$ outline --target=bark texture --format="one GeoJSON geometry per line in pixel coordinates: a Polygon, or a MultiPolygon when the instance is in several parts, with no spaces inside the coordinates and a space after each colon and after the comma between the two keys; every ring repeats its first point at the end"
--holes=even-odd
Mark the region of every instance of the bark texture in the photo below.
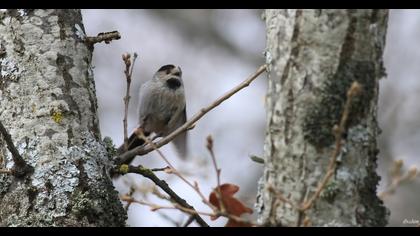
{"type": "Polygon", "coordinates": [[[306,212],[313,226],[383,226],[387,224],[388,212],[376,195],[376,188],[379,178],[376,172],[378,151],[376,141],[379,130],[376,117],[377,112],[378,80],[385,75],[382,61],[388,14],[388,10],[266,10],[264,14],[267,30],[267,44],[266,59],[270,67],[269,85],[267,95],[267,121],[265,147],[265,170],[260,182],[257,203],[260,224],[273,225],[297,226],[303,223],[303,215],[293,207],[280,201],[269,187],[273,188],[296,203],[302,202],[313,194],[319,182],[325,174],[335,141],[332,131],[333,126],[339,122],[346,99],[346,93],[353,81],[358,81],[364,88],[353,104],[348,122],[348,131],[343,138],[345,143],[340,151],[336,172],[311,209],[306,212]]]}
{"type": "MultiPolygon", "coordinates": [[[[35,168],[34,173],[22,179],[17,179],[10,175],[0,174],[0,224],[4,226],[125,226],[126,214],[118,198],[107,172],[110,161],[106,148],[100,138],[97,114],[97,104],[91,62],[92,51],[83,43],[76,32],[75,25],[83,26],[80,10],[0,10],[0,67],[1,71],[0,90],[0,118],[10,133],[15,145],[27,163],[35,168]]],[[[13,164],[11,157],[2,139],[0,139],[0,168],[11,168],[13,164]]]]}

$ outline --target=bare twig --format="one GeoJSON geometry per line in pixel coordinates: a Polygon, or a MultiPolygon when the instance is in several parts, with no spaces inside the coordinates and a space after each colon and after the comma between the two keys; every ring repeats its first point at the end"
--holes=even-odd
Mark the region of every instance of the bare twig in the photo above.
{"type": "Polygon", "coordinates": [[[162,209],[177,209],[189,214],[193,215],[191,216],[204,215],[211,216],[215,216],[215,214],[213,213],[203,212],[194,210],[193,208],[185,207],[179,204],[175,203],[174,204],[173,206],[163,206],[152,203],[137,199],[134,199],[133,197],[126,195],[122,196],[119,198],[123,201],[134,203],[138,203],[142,205],[145,205],[150,207],[152,211],[154,211],[162,209]]]}
{"type": "Polygon", "coordinates": [[[390,175],[391,179],[397,178],[401,176],[402,170],[403,164],[404,166],[404,161],[401,159],[397,159],[399,160],[395,160],[392,165],[390,171],[390,175]]]}
{"type": "Polygon", "coordinates": [[[312,223],[309,217],[305,216],[305,217],[303,221],[303,226],[306,227],[311,227],[312,225],[312,223]]]}
{"type": "MultiPolygon", "coordinates": [[[[135,188],[134,187],[130,187],[130,190],[128,194],[127,195],[131,197],[132,197],[135,191],[135,188]]],[[[125,211],[129,211],[128,210],[132,202],[127,202],[127,205],[125,207],[125,211]]]]}
{"type": "MultiPolygon", "coordinates": [[[[161,211],[157,212],[159,216],[171,223],[176,227],[181,227],[182,225],[182,219],[181,219],[178,221],[177,221],[173,219],[172,218],[161,211]]],[[[190,215],[190,219],[191,217],[193,222],[194,221],[194,217],[193,219],[190,215]]]]}
{"type": "Polygon", "coordinates": [[[268,189],[268,191],[272,192],[276,195],[276,199],[280,200],[280,201],[290,204],[292,207],[296,207],[296,203],[295,205],[289,198],[284,197],[282,193],[278,191],[271,186],[269,186],[268,189]]]}
{"type": "Polygon", "coordinates": [[[154,185],[154,188],[153,188],[151,193],[157,197],[163,200],[165,200],[173,202],[173,201],[169,196],[164,194],[160,192],[156,186],[158,185],[154,185]]]}
{"type": "MultiPolygon", "coordinates": [[[[151,180],[165,192],[169,195],[171,199],[182,207],[194,210],[194,208],[190,205],[182,198],[177,195],[169,186],[165,181],[160,179],[150,170],[141,166],[136,167],[124,165],[119,168],[119,173],[123,175],[129,173],[136,173],[141,175],[151,180]]],[[[208,227],[207,223],[198,215],[195,215],[194,218],[200,226],[204,227],[208,227]]]]}
{"type": "Polygon", "coordinates": [[[211,204],[201,192],[197,183],[195,181],[193,185],[190,181],[189,181],[183,176],[180,173],[169,161],[158,148],[149,138],[145,136],[141,130],[138,133],[138,138],[145,140],[147,144],[151,145],[152,147],[167,164],[170,168],[172,173],[179,177],[179,178],[193,189],[195,190],[202,200],[202,202],[209,206],[214,212],[217,208],[211,204]]]}
{"type": "Polygon", "coordinates": [[[242,89],[246,87],[260,75],[265,71],[266,71],[267,65],[263,65],[252,75],[247,79],[237,86],[219,98],[209,105],[207,107],[203,108],[185,123],[180,127],[167,136],[162,139],[154,144],[154,146],[150,145],[144,146],[146,147],[141,146],[126,152],[116,158],[115,163],[118,164],[126,164],[131,162],[133,158],[137,155],[144,155],[154,150],[154,147],[159,148],[173,140],[175,137],[191,128],[192,126],[208,112],[216,107],[236,93],[242,89]]]}
{"type": "Polygon", "coordinates": [[[0,173],[5,174],[12,174],[13,173],[12,170],[4,169],[0,169],[0,173]]]}
{"type": "Polygon", "coordinates": [[[403,162],[402,160],[398,160],[394,162],[393,169],[391,172],[391,176],[392,178],[391,182],[386,188],[386,189],[378,194],[378,197],[383,200],[388,196],[394,193],[395,193],[396,189],[403,184],[411,181],[415,179],[418,173],[418,171],[417,167],[413,166],[409,168],[407,172],[403,176],[401,173],[403,162]]]}
{"type": "MultiPolygon", "coordinates": [[[[143,201],[137,201],[138,203],[151,206],[152,210],[165,209],[178,209],[182,211],[190,214],[201,226],[205,226],[200,221],[199,214],[204,215],[216,217],[223,216],[233,220],[240,223],[245,223],[251,225],[258,225],[255,223],[250,221],[234,215],[230,214],[223,208],[220,210],[208,201],[204,195],[201,192],[197,183],[197,181],[193,184],[180,174],[180,173],[169,161],[164,155],[154,144],[149,138],[145,136],[141,131],[137,132],[138,138],[145,140],[145,142],[152,146],[157,151],[159,155],[168,165],[168,167],[164,168],[166,173],[172,173],[179,177],[183,181],[192,188],[193,188],[200,197],[204,203],[212,209],[213,213],[198,212],[183,199],[181,198],[174,192],[170,188],[165,181],[159,179],[152,171],[141,166],[136,167],[125,165],[120,166],[119,170],[117,170],[120,174],[131,173],[137,173],[142,175],[145,177],[150,179],[158,186],[169,195],[174,202],[174,206],[159,206],[155,204],[147,203],[143,201]],[[168,168],[171,171],[167,171],[168,168]]],[[[130,202],[137,202],[134,199],[127,195],[123,200],[130,202]]],[[[218,167],[213,153],[212,157],[217,171],[218,167]]],[[[218,185],[220,190],[220,181],[218,177],[218,185]]],[[[212,149],[212,143],[208,148],[212,149]]]]}
{"type": "MultiPolygon", "coordinates": [[[[159,149],[155,146],[153,142],[140,131],[138,134],[138,138],[145,140],[145,142],[153,146],[158,153],[161,158],[167,163],[172,173],[179,177],[179,178],[193,189],[199,195],[202,200],[202,202],[208,206],[212,209],[213,213],[198,212],[191,206],[187,204],[185,200],[181,198],[172,191],[169,187],[166,182],[157,178],[151,170],[145,168],[140,166],[136,171],[133,171],[132,166],[124,165],[128,168],[126,173],[137,173],[142,175],[145,177],[150,179],[171,197],[171,199],[175,201],[174,207],[165,207],[153,205],[155,206],[151,209],[178,209],[187,213],[191,214],[195,217],[199,215],[218,216],[224,216],[234,220],[238,222],[245,223],[253,225],[257,225],[257,224],[228,213],[227,213],[225,209],[220,210],[208,201],[205,196],[201,192],[197,182],[191,183],[183,176],[180,173],[169,161],[159,149]]],[[[199,221],[195,218],[196,221],[201,225],[199,221]]],[[[119,173],[124,173],[124,171],[119,173]]]]}
{"type": "Polygon", "coordinates": [[[164,171],[164,172],[172,170],[171,169],[171,167],[167,166],[166,167],[160,168],[151,168],[150,170],[154,172],[164,171]]]}
{"type": "Polygon", "coordinates": [[[8,150],[11,152],[13,161],[14,161],[15,166],[11,169],[11,174],[15,176],[16,177],[21,177],[25,176],[25,175],[33,172],[33,167],[27,164],[14,145],[10,135],[7,131],[5,127],[3,125],[1,121],[0,122],[0,132],[4,138],[6,142],[8,150]]]}
{"type": "Polygon", "coordinates": [[[206,140],[207,140],[207,144],[206,146],[211,156],[214,168],[216,173],[217,179],[216,196],[218,200],[221,212],[225,212],[226,209],[223,202],[220,185],[220,177],[221,169],[218,168],[216,159],[214,154],[213,147],[213,140],[211,135],[209,135],[206,140]]]}
{"type": "Polygon", "coordinates": [[[182,226],[183,227],[188,227],[194,220],[194,218],[192,214],[188,219],[182,226]]]}
{"type": "Polygon", "coordinates": [[[335,137],[335,148],[330,159],[326,174],[323,179],[319,182],[318,186],[314,194],[298,208],[301,211],[305,211],[311,207],[316,199],[318,198],[321,192],[329,181],[332,176],[335,172],[336,166],[336,161],[339,154],[341,150],[343,144],[342,137],[343,134],[346,130],[346,126],[348,118],[350,112],[352,99],[360,93],[361,89],[361,85],[357,82],[353,82],[350,88],[347,93],[347,99],[344,108],[339,125],[335,125],[333,129],[335,137]]]}
{"type": "MultiPolygon", "coordinates": [[[[228,213],[225,208],[222,199],[220,187],[220,170],[217,165],[216,159],[213,150],[213,141],[211,136],[207,136],[207,147],[211,155],[213,162],[214,167],[216,171],[217,179],[218,198],[220,206],[220,210],[209,201],[202,193],[197,182],[193,184],[180,174],[180,172],[174,167],[157,147],[148,138],[144,136],[141,132],[139,138],[144,139],[148,144],[152,145],[164,161],[168,164],[171,169],[172,173],[176,175],[188,185],[195,190],[197,194],[201,197],[203,203],[210,207],[214,213],[207,213],[197,212],[197,214],[202,214],[216,217],[219,216],[223,216],[233,220],[240,223],[245,223],[251,225],[256,225],[258,224],[228,213]]],[[[175,208],[187,212],[189,211],[175,205],[175,208]]],[[[165,209],[171,209],[166,207],[165,207],[165,209]]]]}
{"type": "Polygon", "coordinates": [[[124,62],[126,67],[124,72],[126,77],[126,94],[124,98],[123,97],[124,103],[124,117],[123,121],[124,129],[124,150],[127,151],[128,149],[128,130],[127,132],[128,120],[127,122],[129,104],[130,96],[130,88],[132,75],[135,62],[137,57],[137,53],[134,53],[133,59],[131,62],[131,55],[127,53],[122,55],[122,58],[124,62]]]}
{"type": "Polygon", "coordinates": [[[90,46],[92,46],[97,43],[104,42],[107,44],[108,44],[113,40],[117,40],[121,38],[121,37],[118,31],[114,31],[110,32],[104,32],[100,33],[96,36],[92,36],[88,37],[85,38],[85,43],[89,45],[90,46]]]}
{"type": "Polygon", "coordinates": [[[178,204],[174,204],[173,206],[163,206],[141,200],[135,199],[129,196],[125,195],[120,197],[122,201],[132,202],[148,206],[150,207],[152,211],[163,209],[177,209],[189,214],[192,216],[204,215],[208,216],[213,217],[223,216],[234,220],[238,222],[243,223],[249,224],[254,226],[258,225],[257,223],[247,220],[237,216],[225,213],[217,212],[213,212],[211,213],[207,212],[197,211],[193,209],[182,206],[178,204]]]}

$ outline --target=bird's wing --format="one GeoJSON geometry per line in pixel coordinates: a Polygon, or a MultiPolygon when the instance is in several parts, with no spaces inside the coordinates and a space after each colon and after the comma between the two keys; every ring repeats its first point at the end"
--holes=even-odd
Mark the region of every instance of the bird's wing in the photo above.
{"type": "Polygon", "coordinates": [[[151,81],[146,81],[141,87],[139,93],[138,116],[139,114],[139,125],[142,126],[144,120],[149,114],[153,109],[153,107],[155,100],[152,95],[153,95],[154,91],[153,86],[153,82],[151,81]]]}
{"type": "MultiPolygon", "coordinates": [[[[139,139],[135,132],[134,130],[128,138],[128,147],[127,151],[131,150],[139,146],[143,145],[145,141],[143,139],[139,139]]],[[[124,144],[125,143],[121,144],[119,148],[117,149],[117,153],[120,154],[125,153],[124,144]]]]}
{"type": "MultiPolygon", "coordinates": [[[[179,154],[179,155],[182,159],[186,159],[187,157],[188,152],[187,151],[187,147],[188,141],[187,132],[185,131],[177,136],[173,141],[174,144],[179,154]]],[[[186,107],[184,107],[183,111],[180,115],[182,116],[177,120],[176,128],[174,129],[176,129],[184,124],[186,121],[187,116],[186,115],[186,107]]]]}

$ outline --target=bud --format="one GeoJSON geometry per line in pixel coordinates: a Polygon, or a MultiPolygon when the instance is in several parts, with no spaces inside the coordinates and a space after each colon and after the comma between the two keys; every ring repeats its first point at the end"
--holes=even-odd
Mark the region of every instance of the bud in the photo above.
{"type": "Polygon", "coordinates": [[[407,179],[410,180],[414,180],[412,179],[416,178],[418,171],[416,166],[411,166],[408,171],[407,175],[407,179]]]}
{"type": "Polygon", "coordinates": [[[399,160],[395,160],[391,168],[391,169],[390,173],[393,178],[401,176],[401,170],[404,163],[402,159],[397,159],[399,160]]]}
{"type": "Polygon", "coordinates": [[[125,61],[128,59],[129,59],[129,54],[128,53],[124,53],[123,55],[122,53],[122,60],[125,61]]]}
{"type": "Polygon", "coordinates": [[[400,169],[401,168],[403,164],[403,160],[401,159],[397,160],[394,161],[395,168],[400,169]]]}
{"type": "Polygon", "coordinates": [[[207,144],[206,146],[208,150],[212,150],[213,148],[213,140],[211,135],[208,135],[206,139],[207,140],[207,144]]]}
{"type": "Polygon", "coordinates": [[[164,170],[164,172],[168,174],[172,174],[175,173],[174,169],[173,169],[168,166],[168,168],[167,166],[164,170]]]}
{"type": "Polygon", "coordinates": [[[354,81],[351,86],[349,90],[348,91],[347,96],[350,97],[357,95],[361,92],[361,88],[362,86],[356,81],[354,81]]]}

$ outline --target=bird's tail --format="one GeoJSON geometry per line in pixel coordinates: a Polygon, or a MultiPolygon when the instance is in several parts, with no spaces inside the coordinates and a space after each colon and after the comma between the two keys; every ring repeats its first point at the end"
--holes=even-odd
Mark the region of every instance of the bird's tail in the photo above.
{"type": "Polygon", "coordinates": [[[180,134],[173,140],[173,142],[178,152],[178,156],[182,159],[184,160],[187,159],[188,153],[188,137],[186,132],[184,132],[180,134]]]}

